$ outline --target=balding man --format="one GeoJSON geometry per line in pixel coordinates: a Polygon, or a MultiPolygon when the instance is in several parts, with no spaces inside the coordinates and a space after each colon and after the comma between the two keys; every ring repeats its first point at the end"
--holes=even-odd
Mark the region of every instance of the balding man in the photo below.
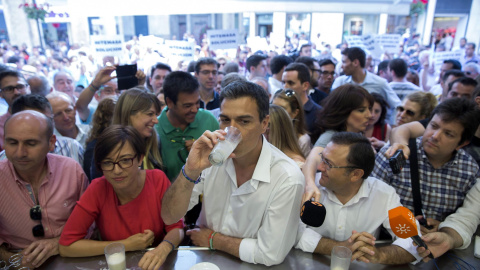
{"type": "Polygon", "coordinates": [[[88,132],[90,128],[88,125],[80,124],[77,125],[75,121],[75,116],[76,108],[72,98],[64,93],[58,92],[53,92],[46,96],[52,107],[53,113],[53,117],[55,124],[55,135],[58,136],[68,137],[76,140],[85,148],[85,142],[88,137],[88,132]]]}
{"type": "Polygon", "coordinates": [[[31,76],[31,77],[27,79],[27,82],[30,87],[30,90],[32,94],[37,94],[43,96],[45,96],[52,91],[52,88],[49,83],[47,78],[43,76],[31,76]]]}
{"type": "Polygon", "coordinates": [[[17,113],[7,120],[5,127],[5,151],[8,159],[0,161],[0,170],[2,174],[0,184],[1,193],[0,200],[0,260],[8,261],[8,258],[15,254],[23,254],[22,265],[32,268],[38,267],[51,256],[58,254],[58,240],[64,225],[76,203],[87,187],[88,181],[79,164],[72,159],[48,153],[54,148],[56,138],[53,134],[53,121],[41,113],[28,110],[17,113]]]}
{"type": "Polygon", "coordinates": [[[55,74],[53,79],[54,83],[54,89],[57,91],[62,92],[74,99],[75,98],[74,93],[75,88],[74,83],[75,81],[70,73],[65,71],[60,71],[55,74]]]}

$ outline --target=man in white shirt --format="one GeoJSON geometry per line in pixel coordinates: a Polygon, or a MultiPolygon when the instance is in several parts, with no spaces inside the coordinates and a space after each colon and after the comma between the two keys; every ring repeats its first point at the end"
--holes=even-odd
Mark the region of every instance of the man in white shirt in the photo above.
{"type": "Polygon", "coordinates": [[[408,66],[405,60],[400,58],[396,58],[389,61],[388,68],[388,72],[393,80],[388,84],[398,96],[402,100],[409,94],[415,91],[420,91],[421,89],[417,86],[411,82],[407,81],[406,77],[408,70],[408,66]]]}
{"type": "Polygon", "coordinates": [[[221,100],[220,127],[234,126],[239,129],[242,135],[242,140],[227,160],[220,166],[211,167],[208,157],[214,146],[225,137],[226,132],[219,130],[214,132],[206,131],[193,145],[185,165],[177,178],[165,195],[162,202],[162,218],[166,224],[176,223],[198,200],[198,195],[203,193],[202,209],[197,224],[200,228],[186,231],[195,245],[223,251],[237,257],[246,262],[262,264],[267,266],[281,263],[294,245],[299,222],[300,207],[304,186],[304,178],[298,166],[278,149],[268,143],[262,134],[267,130],[269,119],[269,106],[267,93],[257,85],[250,82],[236,81],[227,85],[221,92],[221,100]]]}
{"type": "Polygon", "coordinates": [[[375,240],[379,235],[382,224],[393,237],[394,235],[389,224],[388,211],[401,205],[399,197],[392,187],[373,177],[368,177],[373,169],[375,161],[375,154],[368,139],[358,133],[340,132],[333,136],[331,141],[321,153],[321,162],[319,167],[322,175],[319,181],[321,186],[321,202],[327,210],[325,222],[322,226],[317,228],[309,227],[301,222],[297,237],[298,241],[296,247],[306,252],[312,252],[329,255],[334,246],[345,246],[351,249],[353,254],[352,259],[367,262],[386,264],[403,264],[421,259],[411,239],[396,239],[391,246],[374,247],[375,240]]]}
{"type": "Polygon", "coordinates": [[[368,92],[372,93],[375,92],[381,95],[386,100],[390,107],[387,113],[387,120],[389,119],[390,124],[394,124],[394,109],[401,104],[401,102],[397,95],[388,84],[386,80],[366,70],[366,54],[360,47],[353,47],[352,48],[348,48],[342,51],[342,68],[345,75],[338,77],[334,82],[331,89],[335,89],[343,84],[350,83],[357,84],[365,88],[368,92]]]}
{"type": "Polygon", "coordinates": [[[284,55],[280,55],[273,57],[270,62],[270,69],[272,73],[272,76],[268,78],[269,87],[271,91],[272,96],[277,91],[281,89],[283,89],[282,77],[285,67],[289,64],[293,62],[293,60],[291,57],[284,55]]]}

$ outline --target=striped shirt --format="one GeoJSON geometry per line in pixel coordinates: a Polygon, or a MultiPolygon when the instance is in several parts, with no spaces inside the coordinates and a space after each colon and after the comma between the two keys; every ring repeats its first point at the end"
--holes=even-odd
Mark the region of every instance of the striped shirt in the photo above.
{"type": "Polygon", "coordinates": [[[80,197],[87,188],[88,181],[80,165],[71,159],[53,154],[47,154],[47,172],[37,191],[38,197],[30,191],[32,188],[30,184],[20,178],[16,172],[12,163],[7,160],[0,161],[0,189],[3,193],[0,197],[0,244],[7,243],[8,248],[13,249],[23,249],[30,245],[33,241],[52,238],[59,237],[67,220],[80,197]],[[32,228],[41,222],[30,219],[30,209],[38,203],[41,207],[42,218],[41,223],[44,227],[45,237],[33,237],[32,228]]]}
{"type": "MultiPolygon", "coordinates": [[[[420,191],[422,199],[422,204],[425,215],[429,218],[433,218],[439,221],[443,221],[447,216],[453,213],[462,205],[467,193],[480,177],[479,167],[473,158],[462,149],[458,150],[454,155],[452,159],[436,170],[430,163],[422,145],[422,136],[416,139],[417,147],[420,191]]],[[[390,145],[386,144],[377,155],[374,169],[371,176],[381,179],[395,188],[398,195],[400,196],[402,204],[413,212],[414,208],[410,172],[410,163],[409,159],[400,173],[395,175],[391,171],[388,160],[384,154],[390,145]]]]}

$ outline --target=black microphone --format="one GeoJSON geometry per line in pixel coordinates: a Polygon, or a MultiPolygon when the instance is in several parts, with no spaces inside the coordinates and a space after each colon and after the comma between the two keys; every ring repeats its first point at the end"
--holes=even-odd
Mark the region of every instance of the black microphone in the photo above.
{"type": "Polygon", "coordinates": [[[326,209],[321,203],[314,201],[307,201],[302,205],[300,216],[303,223],[312,227],[320,227],[324,222],[326,215],[326,209]]]}

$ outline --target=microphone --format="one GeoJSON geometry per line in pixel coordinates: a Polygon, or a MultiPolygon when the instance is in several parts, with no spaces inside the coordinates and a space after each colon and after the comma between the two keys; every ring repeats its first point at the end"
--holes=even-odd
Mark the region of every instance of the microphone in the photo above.
{"type": "MultiPolygon", "coordinates": [[[[408,208],[401,206],[396,207],[396,208],[389,210],[388,214],[389,218],[390,225],[393,232],[396,236],[400,238],[405,239],[410,237],[419,247],[424,247],[425,249],[429,249],[425,243],[418,234],[416,220],[412,212],[408,208]]],[[[434,258],[431,252],[428,256],[433,259],[434,258]]]]}
{"type": "Polygon", "coordinates": [[[303,223],[312,227],[320,227],[324,222],[326,214],[326,209],[321,203],[314,201],[307,201],[302,205],[300,216],[303,223]]]}

